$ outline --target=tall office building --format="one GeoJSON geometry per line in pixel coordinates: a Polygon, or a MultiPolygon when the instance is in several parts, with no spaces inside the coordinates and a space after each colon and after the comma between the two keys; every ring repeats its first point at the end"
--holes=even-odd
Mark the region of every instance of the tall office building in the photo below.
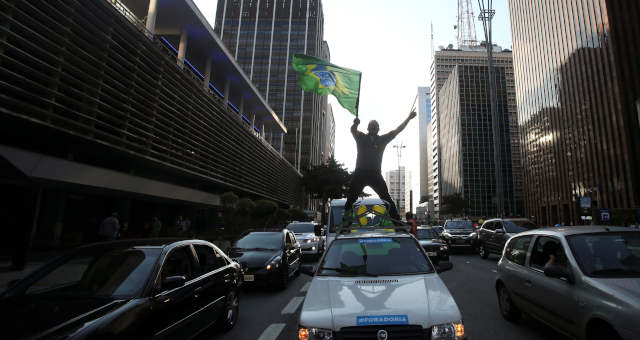
{"type": "Polygon", "coordinates": [[[324,160],[327,160],[335,155],[335,122],[332,108],[331,104],[328,104],[327,114],[326,121],[325,136],[324,145],[325,145],[323,154],[324,160]]]}
{"type": "Polygon", "coordinates": [[[617,223],[632,223],[640,202],[640,174],[637,170],[640,160],[640,51],[637,40],[640,35],[640,3],[636,1],[603,0],[571,1],[509,0],[519,119],[521,133],[525,183],[525,203],[527,214],[535,216],[540,224],[581,223],[582,210],[578,203],[581,197],[591,197],[594,208],[610,208],[614,219],[626,209],[629,217],[617,223]]]}
{"type": "Polygon", "coordinates": [[[411,184],[411,171],[407,170],[404,166],[400,166],[399,169],[393,170],[386,172],[385,180],[386,180],[389,190],[390,195],[395,202],[399,213],[402,216],[409,211],[411,184]]]}
{"type": "MultiPolygon", "coordinates": [[[[493,135],[489,88],[488,70],[486,66],[472,65],[456,65],[440,90],[439,114],[441,118],[440,148],[441,194],[445,196],[460,192],[469,203],[469,216],[486,217],[496,216],[497,212],[494,198],[496,190],[493,135]]],[[[501,143],[504,148],[501,167],[502,176],[504,180],[504,203],[505,211],[512,212],[515,204],[513,176],[510,148],[509,119],[506,74],[504,67],[496,67],[495,72],[497,104],[496,109],[500,117],[499,130],[502,137],[501,143]]]]}
{"type": "Polygon", "coordinates": [[[299,163],[301,169],[322,162],[324,147],[323,143],[327,116],[327,97],[311,93],[303,93],[297,82],[297,75],[290,65],[291,58],[294,53],[301,53],[329,60],[330,56],[327,43],[323,40],[324,20],[321,0],[219,0],[216,15],[215,31],[255,85],[286,126],[288,131],[286,135],[279,135],[269,138],[276,149],[281,151],[287,160],[296,167],[299,163]],[[302,114],[302,129],[300,124],[302,114]]]}
{"type": "MultiPolygon", "coordinates": [[[[442,125],[446,123],[440,116],[441,107],[440,90],[449,77],[453,69],[459,65],[465,65],[487,67],[487,55],[485,46],[464,46],[460,49],[455,49],[451,46],[435,52],[431,69],[431,87],[432,121],[431,126],[432,146],[433,195],[435,212],[439,211],[442,187],[441,150],[440,142],[442,125]]],[[[513,194],[505,192],[505,196],[512,195],[515,199],[515,204],[510,211],[504,211],[508,215],[523,215],[523,201],[521,163],[520,154],[520,140],[517,119],[517,112],[512,54],[510,50],[504,50],[495,44],[493,48],[494,67],[497,72],[504,72],[506,87],[506,106],[508,114],[508,128],[503,132],[509,134],[510,138],[509,149],[503,149],[503,160],[508,153],[511,159],[512,179],[503,179],[513,181],[513,194]]],[[[493,160],[493,154],[489,157],[493,160]]]]}
{"type": "Polygon", "coordinates": [[[431,111],[431,100],[429,87],[418,87],[418,98],[419,142],[420,176],[420,201],[427,200],[427,201],[432,200],[432,179],[433,181],[432,168],[431,149],[429,146],[431,143],[430,137],[431,111]]]}

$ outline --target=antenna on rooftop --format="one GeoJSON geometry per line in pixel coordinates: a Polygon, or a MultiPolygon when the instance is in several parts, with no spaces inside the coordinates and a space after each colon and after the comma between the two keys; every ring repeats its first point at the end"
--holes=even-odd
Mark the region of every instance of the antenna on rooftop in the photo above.
{"type": "Polygon", "coordinates": [[[458,0],[458,16],[457,18],[458,22],[457,26],[458,36],[458,48],[461,48],[463,46],[473,46],[477,45],[476,33],[474,19],[473,9],[472,5],[471,0],[458,0]]]}

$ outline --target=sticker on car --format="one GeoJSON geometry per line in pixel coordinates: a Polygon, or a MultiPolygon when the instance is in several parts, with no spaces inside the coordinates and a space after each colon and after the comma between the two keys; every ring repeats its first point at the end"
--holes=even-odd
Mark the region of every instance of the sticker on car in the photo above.
{"type": "Polygon", "coordinates": [[[406,325],[409,323],[407,315],[373,315],[369,316],[357,316],[356,321],[356,326],[373,325],[406,325]]]}

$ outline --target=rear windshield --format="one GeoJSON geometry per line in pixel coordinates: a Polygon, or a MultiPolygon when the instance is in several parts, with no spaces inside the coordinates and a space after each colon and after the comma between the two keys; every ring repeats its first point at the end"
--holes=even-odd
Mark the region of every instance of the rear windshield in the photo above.
{"type": "Polygon", "coordinates": [[[314,224],[312,223],[292,223],[287,226],[287,228],[295,233],[314,233],[314,224]]]}
{"type": "Polygon", "coordinates": [[[264,249],[277,250],[282,248],[283,240],[283,234],[280,232],[253,232],[243,237],[235,243],[234,247],[241,249],[264,249]]]}
{"type": "Polygon", "coordinates": [[[431,273],[433,269],[430,263],[413,238],[388,238],[378,237],[380,238],[344,239],[338,239],[333,242],[319,268],[318,275],[341,276],[367,276],[390,275],[401,275],[431,273]]]}
{"type": "Polygon", "coordinates": [[[450,229],[473,229],[473,225],[471,221],[449,221],[447,222],[446,223],[445,228],[450,229]]]}
{"type": "Polygon", "coordinates": [[[513,221],[509,220],[504,220],[503,222],[504,228],[507,233],[518,233],[537,228],[537,226],[531,222],[527,220],[517,220],[513,221]]]}
{"type": "Polygon", "coordinates": [[[432,229],[418,229],[418,238],[421,239],[434,239],[438,237],[438,234],[432,229]]]}

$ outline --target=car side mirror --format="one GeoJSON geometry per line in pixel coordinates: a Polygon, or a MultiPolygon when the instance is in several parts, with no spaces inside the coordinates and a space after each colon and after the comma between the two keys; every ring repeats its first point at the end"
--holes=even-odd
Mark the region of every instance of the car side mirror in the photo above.
{"type": "Polygon", "coordinates": [[[177,288],[183,286],[186,282],[186,277],[184,276],[172,276],[165,278],[162,282],[162,290],[169,290],[177,288]]]}
{"type": "Polygon", "coordinates": [[[572,284],[575,282],[575,281],[571,272],[567,269],[561,266],[557,265],[552,265],[544,269],[544,272],[545,276],[553,278],[562,279],[563,279],[572,284]]]}
{"type": "Polygon", "coordinates": [[[314,234],[317,236],[321,236],[322,230],[322,225],[318,224],[315,224],[314,227],[314,234]]]}
{"type": "Polygon", "coordinates": [[[306,275],[310,276],[314,276],[315,274],[315,266],[311,264],[302,264],[300,268],[300,272],[306,275]]]}
{"type": "Polygon", "coordinates": [[[451,262],[447,261],[440,261],[436,267],[436,271],[437,273],[441,273],[452,269],[453,268],[453,264],[451,262]]]}

